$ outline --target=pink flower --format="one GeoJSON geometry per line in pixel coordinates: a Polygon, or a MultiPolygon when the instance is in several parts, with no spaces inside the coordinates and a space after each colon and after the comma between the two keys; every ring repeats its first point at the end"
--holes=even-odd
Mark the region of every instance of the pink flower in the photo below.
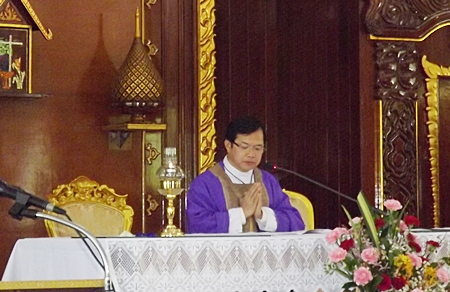
{"type": "Polygon", "coordinates": [[[408,231],[408,225],[406,225],[406,223],[402,220],[401,219],[399,224],[400,230],[402,233],[406,231],[407,229],[408,231]]]}
{"type": "Polygon", "coordinates": [[[361,258],[366,262],[370,263],[371,264],[375,264],[378,260],[378,253],[376,249],[372,247],[371,247],[364,249],[361,254],[361,258]]]}
{"type": "Polygon", "coordinates": [[[355,217],[348,222],[349,226],[353,226],[359,224],[361,222],[362,218],[360,217],[355,217]]]}
{"type": "Polygon", "coordinates": [[[449,281],[450,280],[448,272],[443,268],[442,267],[437,270],[436,274],[440,281],[441,281],[445,284],[447,284],[449,281]]]}
{"type": "Polygon", "coordinates": [[[421,267],[423,262],[421,257],[420,257],[415,254],[407,254],[413,263],[416,268],[420,268],[421,267]]]}
{"type": "Polygon", "coordinates": [[[415,289],[410,292],[424,292],[422,289],[416,288],[415,289]]]}
{"type": "Polygon", "coordinates": [[[373,277],[370,271],[367,267],[359,267],[359,268],[355,270],[353,279],[357,286],[363,286],[370,282],[373,278],[373,277]]]}
{"type": "Polygon", "coordinates": [[[348,233],[347,229],[340,227],[338,227],[327,233],[325,237],[326,241],[330,244],[332,244],[336,243],[339,238],[342,236],[340,235],[346,234],[348,233]]]}
{"type": "Polygon", "coordinates": [[[333,263],[337,263],[345,259],[346,255],[347,255],[347,251],[339,247],[330,252],[329,257],[329,258],[333,263]]]}
{"type": "Polygon", "coordinates": [[[398,201],[394,199],[389,199],[384,202],[384,206],[389,210],[394,211],[400,210],[402,207],[401,203],[398,201]]]}

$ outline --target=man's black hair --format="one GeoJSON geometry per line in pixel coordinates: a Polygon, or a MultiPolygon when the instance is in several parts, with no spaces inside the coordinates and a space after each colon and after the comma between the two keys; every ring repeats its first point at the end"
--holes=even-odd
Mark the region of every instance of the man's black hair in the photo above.
{"type": "Polygon", "coordinates": [[[228,125],[225,138],[230,142],[234,142],[238,134],[242,134],[247,135],[255,132],[260,129],[262,130],[263,134],[264,142],[265,140],[265,132],[263,124],[259,120],[252,116],[244,116],[234,120],[228,125]]]}

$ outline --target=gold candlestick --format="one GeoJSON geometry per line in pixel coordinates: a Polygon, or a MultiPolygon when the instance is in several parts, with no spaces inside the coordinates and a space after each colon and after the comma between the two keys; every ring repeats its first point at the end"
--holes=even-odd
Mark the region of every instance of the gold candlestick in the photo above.
{"type": "Polygon", "coordinates": [[[182,193],[184,189],[181,186],[181,181],[184,177],[184,173],[180,167],[177,164],[176,148],[169,147],[165,148],[164,155],[163,164],[157,171],[157,175],[161,183],[161,188],[158,190],[160,194],[166,197],[168,202],[166,210],[167,225],[164,229],[161,234],[162,237],[175,237],[182,236],[185,234],[173,224],[173,220],[176,210],[173,203],[175,198],[182,193]]]}
{"type": "MultiPolygon", "coordinates": [[[[173,224],[173,220],[176,210],[173,203],[176,197],[182,193],[184,189],[180,188],[170,188],[168,189],[158,189],[159,193],[167,198],[168,205],[166,209],[167,225],[160,235],[163,237],[174,237],[183,236],[184,234],[178,227],[173,224]]],[[[162,184],[172,183],[168,181],[163,181],[162,184]]]]}

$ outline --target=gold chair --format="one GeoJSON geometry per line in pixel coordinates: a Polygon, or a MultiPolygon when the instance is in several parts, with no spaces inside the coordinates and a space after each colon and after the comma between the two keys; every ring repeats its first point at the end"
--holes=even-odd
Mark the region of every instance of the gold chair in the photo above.
{"type": "MultiPolygon", "coordinates": [[[[96,182],[84,176],[80,176],[68,184],[59,185],[47,198],[51,203],[64,209],[71,218],[73,222],[82,226],[93,235],[98,237],[107,236],[118,236],[124,231],[131,232],[134,212],[131,206],[126,205],[126,199],[129,195],[119,195],[115,193],[114,189],[110,188],[105,185],[100,185],[96,182]]],[[[44,220],[48,235],[51,237],[74,237],[78,236],[75,230],[58,223],[48,220],[44,220]]]]}
{"type": "Polygon", "coordinates": [[[314,211],[313,206],[310,200],[305,196],[301,194],[296,192],[283,189],[283,192],[287,194],[289,197],[292,206],[298,210],[304,222],[305,226],[305,230],[313,230],[314,228],[314,211]]]}

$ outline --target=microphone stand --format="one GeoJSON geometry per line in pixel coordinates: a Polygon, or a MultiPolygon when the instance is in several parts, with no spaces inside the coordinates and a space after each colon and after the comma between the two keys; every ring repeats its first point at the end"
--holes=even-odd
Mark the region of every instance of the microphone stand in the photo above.
{"type": "MultiPolygon", "coordinates": [[[[293,174],[293,175],[301,178],[313,184],[318,186],[331,192],[354,202],[359,203],[356,199],[342,193],[327,186],[316,181],[296,172],[284,168],[277,165],[273,165],[272,168],[274,170],[280,170],[287,173],[293,174]]],[[[370,206],[371,210],[372,210],[379,215],[387,215],[387,213],[379,209],[372,206],[370,206]]]]}
{"type": "Polygon", "coordinates": [[[79,225],[72,222],[59,217],[48,214],[43,213],[36,210],[32,210],[26,209],[28,210],[22,210],[21,215],[25,217],[33,219],[38,218],[46,219],[52,221],[62,224],[78,231],[84,235],[93,243],[99,254],[102,260],[103,264],[105,277],[104,278],[104,291],[114,291],[113,285],[111,279],[110,272],[110,268],[107,259],[106,254],[104,250],[100,244],[97,238],[90,233],[84,228],[79,225]]]}

